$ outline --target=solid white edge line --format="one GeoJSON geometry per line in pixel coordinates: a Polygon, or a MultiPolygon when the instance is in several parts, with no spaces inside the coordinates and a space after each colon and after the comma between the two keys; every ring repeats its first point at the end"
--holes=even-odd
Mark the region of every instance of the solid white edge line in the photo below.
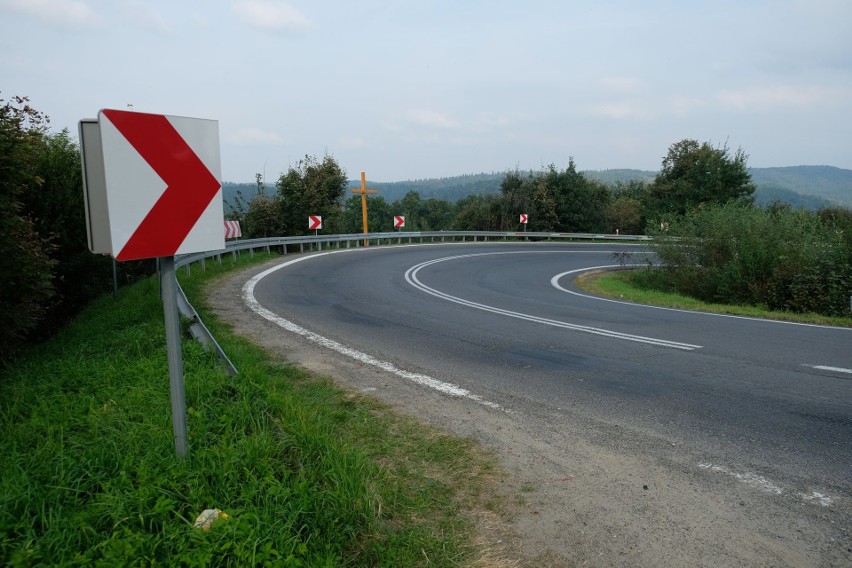
{"type": "MultiPolygon", "coordinates": [[[[780,496],[785,494],[785,490],[765,477],[760,475],[749,472],[736,472],[724,466],[711,463],[699,463],[697,467],[715,473],[719,473],[733,478],[739,482],[756,489],[775,495],[780,496]]],[[[830,507],[836,499],[823,493],[812,491],[810,493],[796,492],[797,496],[807,503],[818,504],[823,507],[830,507]]]]}
{"type": "Polygon", "coordinates": [[[436,379],[424,374],[407,371],[385,361],[379,359],[308,330],[286,319],[263,307],[254,296],[254,289],[257,283],[271,273],[305,260],[354,249],[348,249],[341,251],[331,251],[298,258],[270,268],[254,276],[243,285],[242,297],[246,305],[255,313],[289,332],[294,333],[322,346],[365,364],[373,366],[402,378],[452,396],[464,398],[493,409],[503,410],[498,404],[489,401],[459,386],[436,379]]]}
{"type": "Polygon", "coordinates": [[[557,283],[563,277],[572,274],[596,270],[619,268],[631,268],[645,265],[634,264],[624,265],[604,265],[573,270],[558,274],[551,279],[551,283],[556,289],[576,296],[594,300],[651,309],[704,315],[718,317],[763,322],[774,324],[780,324],[847,331],[852,331],[852,328],[809,323],[793,322],[746,316],[741,316],[729,314],[722,314],[693,310],[655,306],[596,296],[577,292],[563,287],[557,283]]]}

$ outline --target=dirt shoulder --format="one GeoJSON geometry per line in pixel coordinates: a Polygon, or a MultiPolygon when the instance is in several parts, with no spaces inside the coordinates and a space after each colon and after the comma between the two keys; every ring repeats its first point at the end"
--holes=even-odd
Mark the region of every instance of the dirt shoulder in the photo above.
{"type": "Polygon", "coordinates": [[[238,273],[212,285],[207,298],[215,313],[238,333],[275,354],[320,376],[330,377],[343,388],[377,397],[399,411],[459,436],[472,438],[496,452],[506,474],[497,492],[501,521],[491,516],[483,534],[483,546],[514,550],[519,564],[527,566],[624,566],[647,567],[718,566],[840,566],[852,561],[847,527],[813,505],[775,497],[746,484],[700,470],[689,450],[651,433],[631,431],[591,419],[575,408],[541,407],[521,412],[506,412],[433,391],[345,357],[278,328],[246,308],[241,299],[242,284],[269,265],[238,273]],[[793,509],[805,520],[797,523],[788,520],[793,509]],[[800,508],[813,507],[802,517],[800,508]]]}

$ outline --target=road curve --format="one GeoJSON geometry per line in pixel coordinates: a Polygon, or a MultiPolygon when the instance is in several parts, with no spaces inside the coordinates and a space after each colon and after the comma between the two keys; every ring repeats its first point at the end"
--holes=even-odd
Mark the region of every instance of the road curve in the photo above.
{"type": "MultiPolygon", "coordinates": [[[[262,317],[339,353],[446,396],[529,425],[532,439],[548,447],[547,452],[571,454],[564,436],[570,431],[577,441],[641,462],[673,485],[672,496],[693,484],[698,492],[749,505],[749,514],[739,513],[734,525],[773,516],[757,534],[763,539],[775,531],[784,543],[758,546],[742,563],[761,565],[842,565],[851,559],[852,482],[852,330],[660,309],[587,296],[572,285],[573,276],[587,268],[613,265],[612,251],[628,251],[637,263],[647,256],[641,246],[503,243],[372,248],[295,257],[252,278],[243,289],[244,301],[262,317]]],[[[625,533],[636,535],[635,520],[626,511],[625,533]]],[[[670,562],[697,560],[684,552],[670,562]]],[[[723,562],[738,558],[734,549],[721,558],[723,562]]],[[[638,550],[633,562],[648,561],[638,550]]]]}

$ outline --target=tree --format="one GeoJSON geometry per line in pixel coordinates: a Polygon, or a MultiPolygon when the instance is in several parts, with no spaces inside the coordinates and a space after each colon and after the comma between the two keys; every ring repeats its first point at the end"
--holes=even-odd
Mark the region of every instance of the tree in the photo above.
{"type": "Polygon", "coordinates": [[[276,185],[279,199],[281,226],[286,235],[301,235],[309,233],[307,222],[309,215],[322,215],[324,224],[331,232],[339,232],[339,218],[348,183],[345,172],[339,166],[333,157],[326,155],[320,163],[314,156],[307,155],[294,167],[290,167],[287,173],[281,175],[276,185]]]}
{"type": "Polygon", "coordinates": [[[532,193],[529,212],[531,217],[530,221],[534,231],[543,231],[547,232],[556,230],[558,223],[557,205],[551,189],[545,180],[541,179],[535,184],[535,188],[532,193]]]}
{"type": "Polygon", "coordinates": [[[532,198],[532,192],[535,185],[532,174],[523,179],[517,169],[507,173],[501,183],[500,188],[503,207],[502,217],[499,223],[499,230],[506,230],[517,229],[517,223],[520,214],[524,213],[531,214],[530,205],[532,198]]]}
{"type": "Polygon", "coordinates": [[[280,213],[281,209],[280,199],[276,196],[269,196],[265,194],[258,194],[249,202],[247,211],[245,215],[243,232],[247,238],[261,238],[285,235],[280,213]]]}
{"type": "Polygon", "coordinates": [[[482,231],[488,231],[505,230],[501,223],[504,218],[504,206],[500,196],[492,194],[484,195],[471,195],[457,202],[456,214],[450,227],[455,230],[482,231]]]}
{"type": "Polygon", "coordinates": [[[57,134],[47,134],[41,137],[35,164],[41,182],[29,188],[22,198],[25,209],[33,221],[35,229],[43,240],[52,243],[48,253],[56,262],[53,270],[55,294],[51,301],[39,330],[42,335],[52,334],[63,326],[91,300],[109,289],[111,281],[111,264],[109,258],[91,253],[88,248],[85,209],[83,198],[81,160],[79,148],[69,136],[69,130],[65,129],[57,134]]]}
{"type": "Polygon", "coordinates": [[[582,232],[600,232],[605,230],[606,226],[605,210],[611,199],[611,193],[608,187],[601,183],[587,178],[581,172],[577,171],[573,158],[569,158],[569,165],[563,172],[558,171],[554,165],[550,165],[544,174],[544,178],[552,193],[557,204],[558,228],[563,231],[582,232]]]}
{"type": "Polygon", "coordinates": [[[712,203],[721,204],[734,200],[750,203],[755,189],[746,165],[747,155],[739,148],[732,157],[727,145],[716,147],[707,142],[700,144],[695,140],[685,139],[672,145],[662,163],[661,171],[649,187],[647,204],[649,216],[662,220],[676,215],[680,216],[699,206],[712,203]]]}
{"type": "Polygon", "coordinates": [[[38,235],[34,222],[24,211],[22,197],[24,192],[45,182],[37,173],[38,157],[48,123],[47,117],[33,109],[25,97],[13,97],[12,101],[0,100],[0,209],[3,213],[0,217],[0,364],[10,361],[23,344],[29,333],[39,324],[54,291],[52,269],[56,263],[47,254],[51,245],[38,235]]]}
{"type": "Polygon", "coordinates": [[[605,212],[608,226],[607,229],[610,233],[618,231],[622,234],[641,234],[644,227],[641,212],[641,203],[636,199],[629,197],[618,197],[608,206],[605,212]]]}
{"type": "Polygon", "coordinates": [[[455,212],[455,208],[453,204],[446,200],[438,199],[433,197],[421,202],[417,219],[419,230],[428,231],[446,230],[450,228],[455,212]]]}
{"type": "Polygon", "coordinates": [[[405,229],[409,231],[418,231],[423,230],[422,211],[424,205],[418,192],[410,190],[400,199],[394,203],[391,207],[395,214],[400,215],[404,215],[406,220],[406,225],[405,229]]]}

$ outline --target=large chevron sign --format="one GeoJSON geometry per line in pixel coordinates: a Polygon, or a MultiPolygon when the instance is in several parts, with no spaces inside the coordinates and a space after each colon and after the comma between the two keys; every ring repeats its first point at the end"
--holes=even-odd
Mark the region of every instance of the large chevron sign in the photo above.
{"type": "MultiPolygon", "coordinates": [[[[101,143],[103,176],[108,222],[108,252],[121,261],[223,249],[225,240],[222,203],[218,122],[210,120],[104,109],[99,112],[97,124],[101,143]]],[[[89,146],[84,142],[84,174],[90,187],[94,176],[89,174],[89,146]]],[[[90,217],[90,248],[93,224],[101,221],[90,217]]],[[[88,188],[86,202],[91,206],[93,192],[88,188]]]]}

